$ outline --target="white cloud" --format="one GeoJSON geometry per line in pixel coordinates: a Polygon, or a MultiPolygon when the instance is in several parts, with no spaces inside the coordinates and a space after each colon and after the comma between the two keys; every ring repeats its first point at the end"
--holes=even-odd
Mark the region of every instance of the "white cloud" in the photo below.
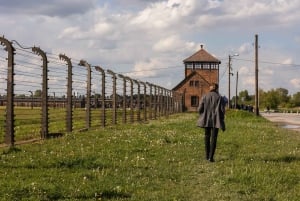
{"type": "Polygon", "coordinates": [[[67,38],[78,39],[82,37],[82,35],[79,27],[68,27],[64,29],[58,37],[58,38],[62,39],[60,38],[67,38]]]}
{"type": "Polygon", "coordinates": [[[244,86],[248,86],[246,85],[250,86],[254,86],[255,82],[255,77],[253,76],[250,76],[246,77],[246,78],[243,83],[244,86]]]}
{"type": "Polygon", "coordinates": [[[298,78],[293,78],[295,79],[290,80],[290,82],[292,85],[294,87],[299,90],[300,90],[300,79],[298,78]]]}
{"type": "Polygon", "coordinates": [[[175,53],[185,51],[195,51],[199,49],[200,47],[200,45],[198,45],[193,42],[189,42],[185,41],[182,39],[177,35],[171,35],[164,38],[162,38],[157,42],[153,45],[153,50],[159,52],[164,52],[175,53]]]}
{"type": "Polygon", "coordinates": [[[100,36],[110,34],[113,32],[113,28],[112,25],[106,22],[98,22],[100,23],[96,23],[94,27],[95,34],[100,34],[100,36]]]}
{"type": "Polygon", "coordinates": [[[284,60],[283,59],[282,64],[292,64],[293,63],[293,59],[292,58],[288,58],[284,60]]]}
{"type": "Polygon", "coordinates": [[[253,52],[253,45],[249,43],[245,43],[241,45],[238,49],[238,53],[242,55],[243,54],[248,54],[252,52],[253,52]]]}
{"type": "Polygon", "coordinates": [[[142,79],[140,78],[147,77],[156,76],[159,71],[159,67],[160,68],[165,65],[164,64],[163,61],[160,60],[155,58],[156,59],[151,59],[147,61],[141,61],[137,62],[134,66],[133,72],[131,73],[126,74],[129,76],[142,79]]]}
{"type": "Polygon", "coordinates": [[[179,44],[180,46],[179,37],[175,35],[172,36],[168,36],[167,38],[164,38],[160,40],[156,43],[154,44],[153,49],[153,50],[158,51],[164,52],[167,51],[171,51],[178,47],[179,44]]]}
{"type": "Polygon", "coordinates": [[[261,73],[260,74],[271,76],[274,74],[274,70],[270,68],[264,68],[260,70],[261,73]]]}
{"type": "Polygon", "coordinates": [[[249,68],[245,66],[243,66],[238,70],[240,76],[241,75],[248,75],[249,73],[249,68]]]}
{"type": "Polygon", "coordinates": [[[133,25],[139,26],[147,30],[161,29],[162,30],[172,29],[176,29],[183,25],[183,20],[192,13],[196,9],[195,5],[197,1],[191,0],[182,1],[176,0],[171,0],[167,1],[162,1],[154,4],[150,4],[148,7],[141,11],[129,22],[133,25]]]}

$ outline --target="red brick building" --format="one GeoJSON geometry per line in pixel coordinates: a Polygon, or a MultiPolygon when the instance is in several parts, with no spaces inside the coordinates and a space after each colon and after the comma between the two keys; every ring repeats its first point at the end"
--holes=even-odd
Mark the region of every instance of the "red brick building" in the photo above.
{"type": "Polygon", "coordinates": [[[185,68],[185,78],[176,86],[172,89],[175,91],[183,94],[183,101],[184,99],[183,105],[185,111],[197,111],[199,101],[202,96],[209,91],[209,84],[214,82],[219,84],[219,65],[222,63],[216,58],[203,49],[203,45],[201,45],[201,49],[195,53],[191,56],[183,60],[185,68]]]}

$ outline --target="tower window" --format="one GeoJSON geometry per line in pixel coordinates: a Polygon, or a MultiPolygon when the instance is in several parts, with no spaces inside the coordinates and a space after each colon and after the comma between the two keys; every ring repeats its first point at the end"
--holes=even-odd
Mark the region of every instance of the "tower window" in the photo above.
{"type": "Polygon", "coordinates": [[[197,63],[196,65],[195,63],[195,68],[200,69],[201,68],[201,64],[197,63]]]}
{"type": "Polygon", "coordinates": [[[185,65],[188,66],[186,67],[192,69],[193,68],[193,64],[189,64],[185,65]]]}

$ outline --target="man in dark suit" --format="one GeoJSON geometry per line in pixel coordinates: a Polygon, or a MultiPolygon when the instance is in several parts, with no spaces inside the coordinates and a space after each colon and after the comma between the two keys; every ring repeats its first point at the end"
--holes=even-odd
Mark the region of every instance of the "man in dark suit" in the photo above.
{"type": "Polygon", "coordinates": [[[214,156],[216,148],[218,134],[219,128],[225,131],[225,124],[224,120],[225,114],[225,103],[224,99],[218,92],[218,84],[214,83],[213,82],[210,86],[210,91],[202,97],[198,109],[200,116],[198,120],[198,126],[204,128],[205,130],[205,147],[206,159],[211,162],[214,162],[214,156]]]}

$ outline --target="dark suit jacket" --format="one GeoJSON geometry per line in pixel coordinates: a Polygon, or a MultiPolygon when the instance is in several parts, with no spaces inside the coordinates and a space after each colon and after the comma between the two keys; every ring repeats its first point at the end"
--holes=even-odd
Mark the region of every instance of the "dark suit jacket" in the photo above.
{"type": "Polygon", "coordinates": [[[199,105],[198,111],[200,115],[197,124],[200,127],[206,128],[207,127],[220,128],[225,131],[225,123],[224,119],[225,115],[225,104],[223,98],[215,91],[211,91],[202,97],[202,98],[199,105]]]}

